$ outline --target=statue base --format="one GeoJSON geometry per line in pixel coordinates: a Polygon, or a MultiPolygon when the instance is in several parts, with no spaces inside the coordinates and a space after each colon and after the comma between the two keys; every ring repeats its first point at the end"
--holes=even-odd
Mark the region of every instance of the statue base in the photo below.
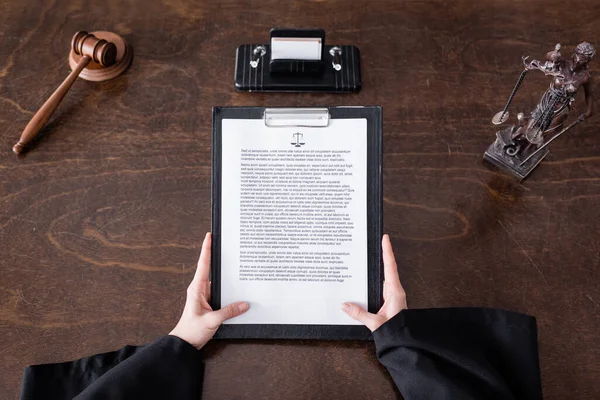
{"type": "Polygon", "coordinates": [[[546,147],[538,152],[537,146],[530,144],[521,144],[512,140],[512,133],[517,129],[514,125],[496,133],[497,138],[488,148],[483,156],[485,160],[520,180],[525,179],[545,157],[550,152],[546,147]],[[524,162],[530,155],[531,158],[524,162]]]}

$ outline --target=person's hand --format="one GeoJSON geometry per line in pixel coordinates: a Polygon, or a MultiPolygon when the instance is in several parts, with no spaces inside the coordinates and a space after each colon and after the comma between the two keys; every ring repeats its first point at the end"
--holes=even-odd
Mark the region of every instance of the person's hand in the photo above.
{"type": "Polygon", "coordinates": [[[399,279],[396,261],[395,260],[389,236],[387,234],[383,236],[382,243],[384,270],[384,279],[383,292],[384,304],[376,315],[368,312],[358,305],[351,303],[343,303],[342,310],[352,318],[362,323],[373,332],[383,324],[401,311],[407,308],[406,295],[399,279]]]}
{"type": "Polygon", "coordinates": [[[198,265],[193,279],[187,290],[187,296],[185,306],[181,317],[177,325],[170,333],[188,342],[198,349],[202,348],[214,335],[221,324],[226,320],[233,318],[242,314],[249,309],[249,304],[245,302],[237,302],[229,305],[219,310],[213,311],[209,304],[210,294],[210,284],[209,277],[211,253],[211,234],[207,233],[203,243],[198,265]]]}

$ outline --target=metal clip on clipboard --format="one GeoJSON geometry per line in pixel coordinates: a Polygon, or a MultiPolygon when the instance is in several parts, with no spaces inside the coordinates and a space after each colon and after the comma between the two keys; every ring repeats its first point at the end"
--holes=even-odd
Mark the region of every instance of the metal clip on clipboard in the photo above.
{"type": "Polygon", "coordinates": [[[361,87],[360,54],[357,47],[348,45],[325,46],[325,31],[321,29],[272,29],[270,33],[270,44],[248,44],[239,46],[236,53],[235,82],[235,90],[249,92],[326,92],[341,93],[358,92],[361,87]]]}
{"type": "Polygon", "coordinates": [[[329,124],[330,116],[328,108],[267,108],[264,112],[264,122],[267,127],[327,127],[329,124]]]}

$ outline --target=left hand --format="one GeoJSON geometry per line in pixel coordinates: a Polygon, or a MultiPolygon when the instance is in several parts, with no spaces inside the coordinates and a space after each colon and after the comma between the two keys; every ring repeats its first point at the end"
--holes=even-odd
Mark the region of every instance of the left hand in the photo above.
{"type": "Polygon", "coordinates": [[[233,318],[242,314],[250,308],[248,302],[237,302],[215,311],[214,312],[208,302],[210,298],[210,282],[209,278],[211,254],[211,233],[207,233],[203,243],[201,252],[194,278],[188,288],[186,301],[183,313],[177,325],[170,333],[188,342],[198,349],[202,348],[214,335],[221,324],[226,320],[233,318]]]}

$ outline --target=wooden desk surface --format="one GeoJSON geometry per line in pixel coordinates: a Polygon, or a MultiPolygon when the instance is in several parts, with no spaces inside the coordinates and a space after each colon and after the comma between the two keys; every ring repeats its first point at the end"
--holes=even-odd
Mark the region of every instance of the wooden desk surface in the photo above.
{"type": "MultiPolygon", "coordinates": [[[[211,105],[384,105],[385,231],[391,234],[410,307],[482,306],[499,307],[535,315],[538,319],[542,376],[545,399],[588,399],[600,397],[600,155],[600,114],[553,144],[548,158],[523,185],[484,166],[481,155],[495,137],[490,118],[502,108],[520,72],[522,54],[540,58],[560,40],[568,54],[583,39],[600,46],[597,23],[600,13],[596,0],[520,2],[278,1],[103,1],[8,1],[0,5],[0,356],[0,398],[15,398],[19,393],[23,367],[29,364],[63,361],[132,344],[142,344],[168,332],[177,322],[204,233],[210,229],[211,105]],[[278,26],[326,28],[328,43],[356,44],[362,52],[363,91],[356,95],[280,94],[239,94],[232,89],[236,46],[267,41],[269,28],[278,26]],[[67,56],[71,35],[80,30],[108,29],[124,34],[136,50],[133,65],[126,75],[105,83],[77,81],[36,147],[20,159],[10,151],[31,116],[68,73],[67,56]]],[[[373,344],[357,342],[250,341],[209,343],[203,398],[259,399],[394,398],[399,397],[391,379],[375,358],[373,344]]],[[[512,110],[529,112],[549,83],[547,76],[531,73],[517,96],[512,110]]],[[[592,61],[592,70],[600,71],[600,60],[592,61]]],[[[582,110],[583,98],[578,96],[577,107],[582,110]]]]}

